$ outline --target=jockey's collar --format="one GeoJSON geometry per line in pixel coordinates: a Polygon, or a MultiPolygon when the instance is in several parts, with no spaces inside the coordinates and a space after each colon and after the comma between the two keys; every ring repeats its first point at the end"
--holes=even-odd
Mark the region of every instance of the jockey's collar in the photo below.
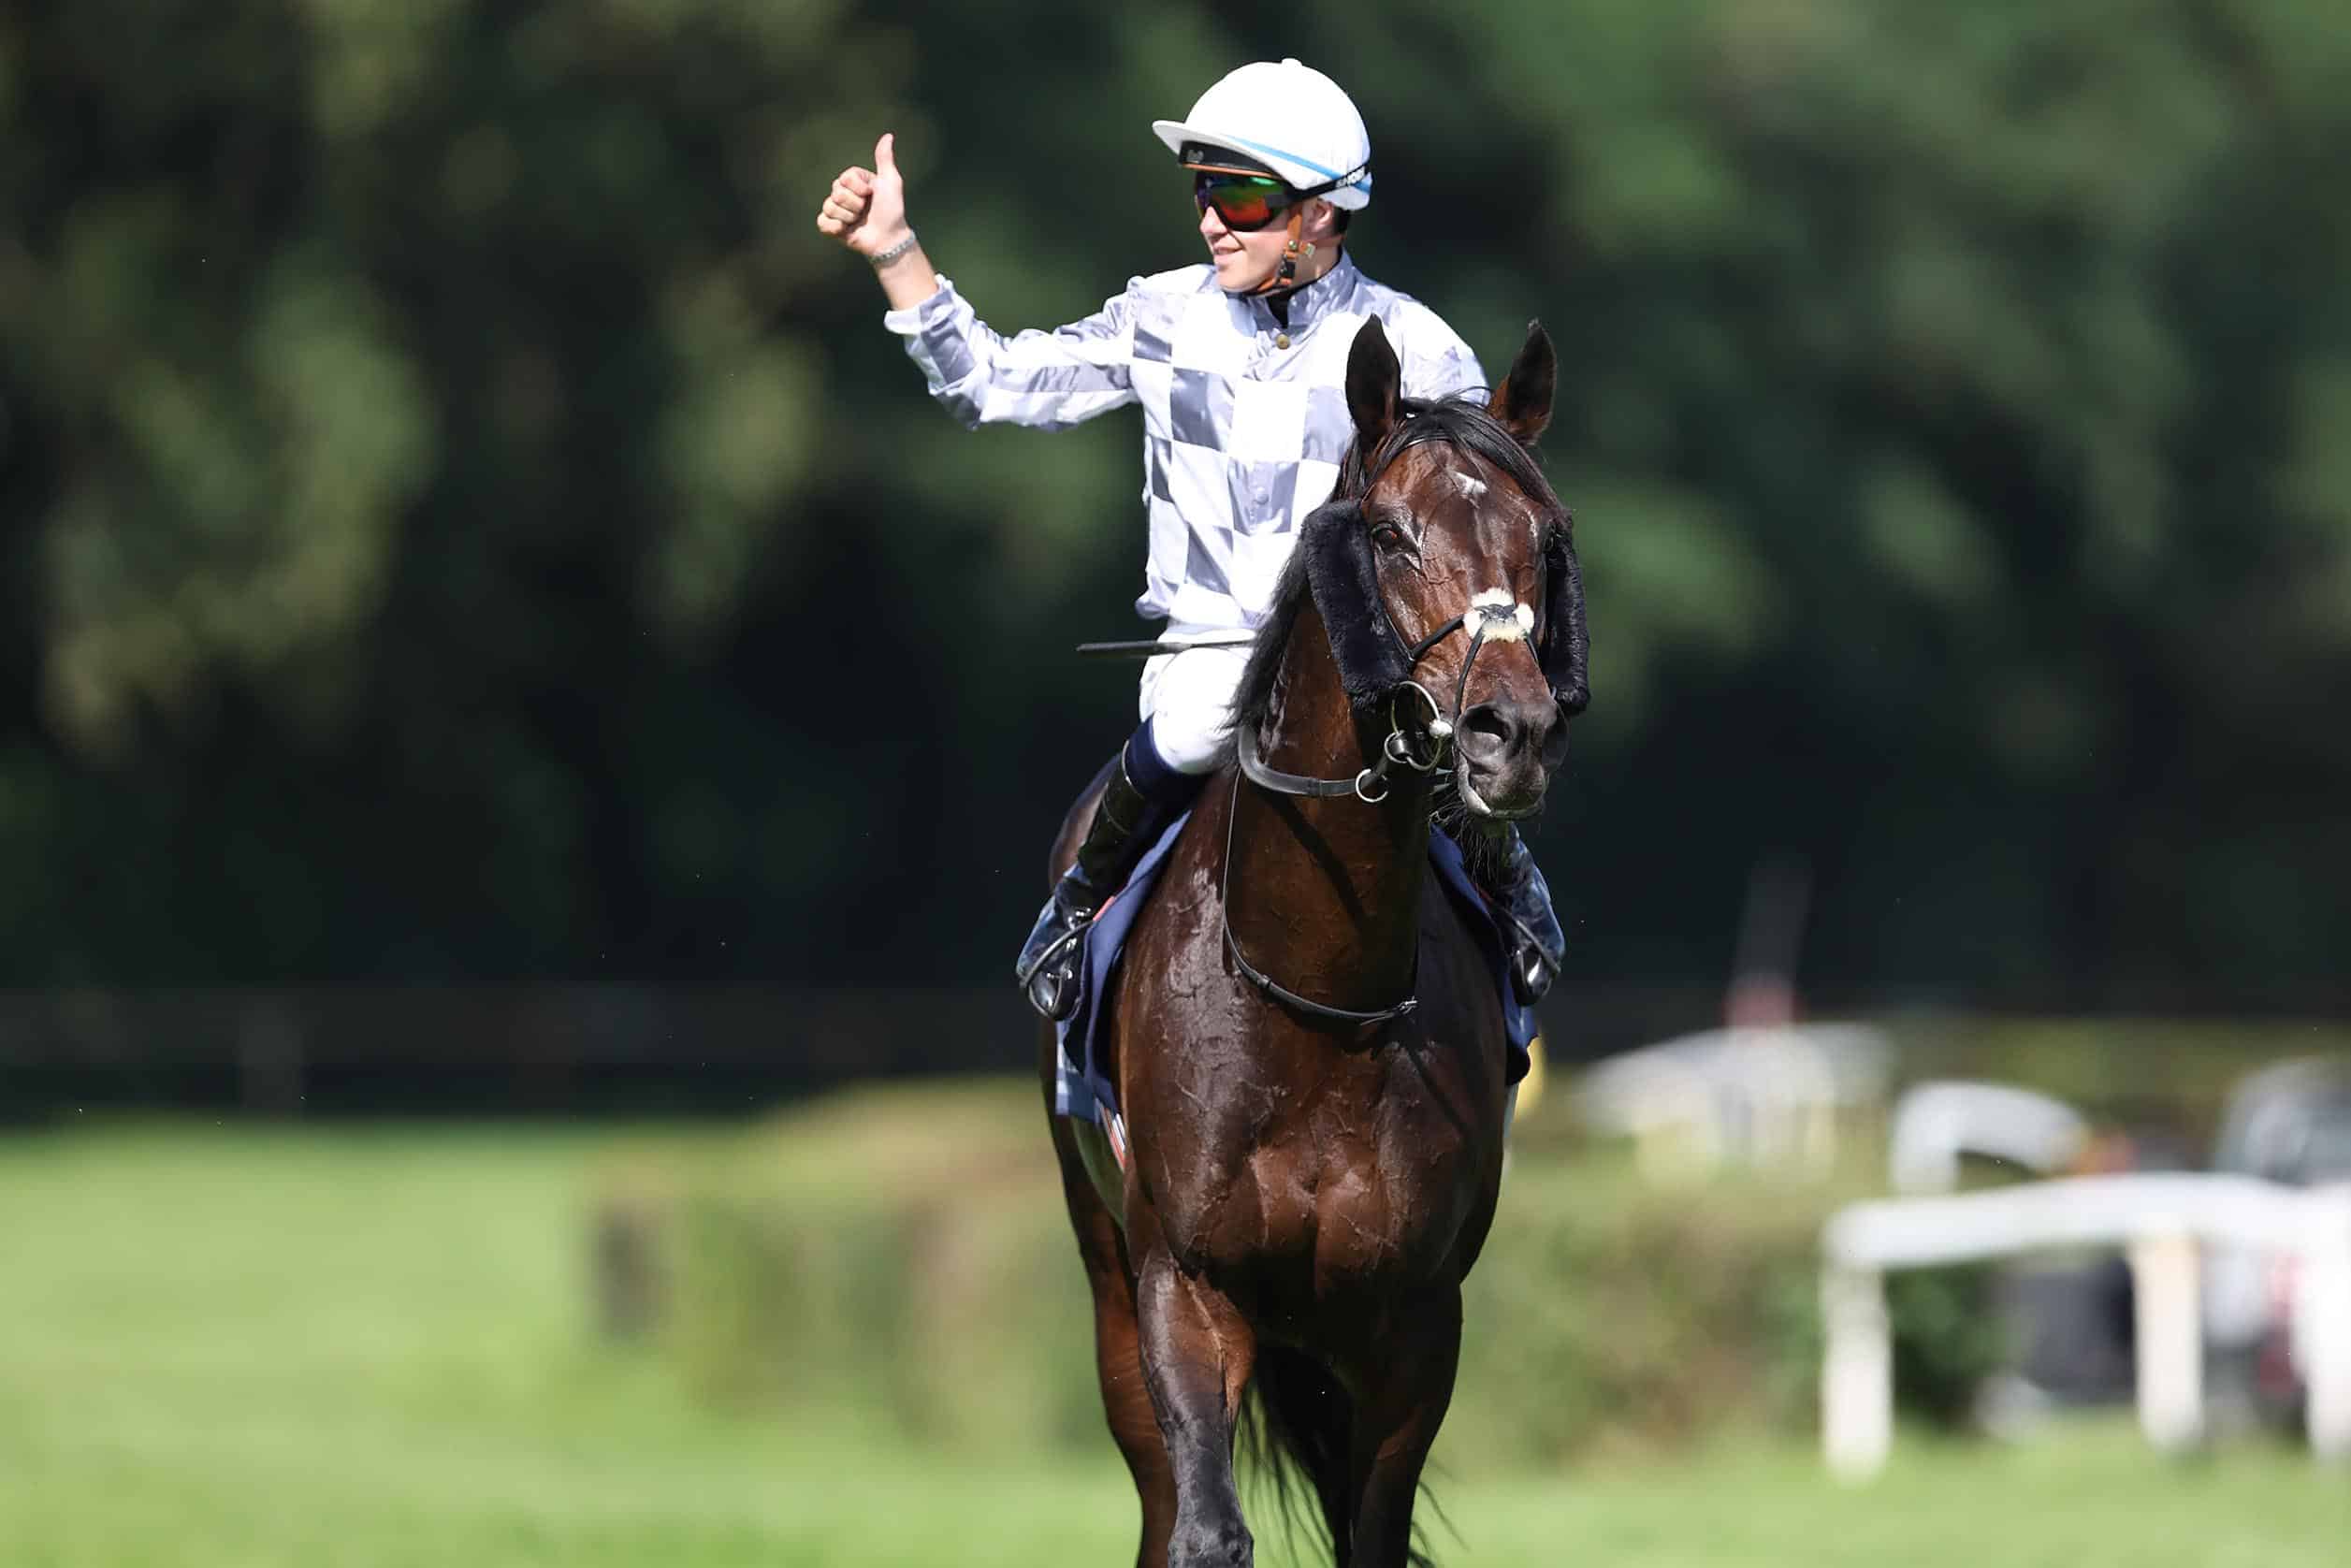
{"type": "Polygon", "coordinates": [[[1321,276],[1303,283],[1262,294],[1228,293],[1226,297],[1241,303],[1264,305],[1278,325],[1285,328],[1306,324],[1292,321],[1293,306],[1302,307],[1309,319],[1342,291],[1336,284],[1342,274],[1353,271],[1353,261],[1341,244],[1333,242],[1338,257],[1321,276]]]}

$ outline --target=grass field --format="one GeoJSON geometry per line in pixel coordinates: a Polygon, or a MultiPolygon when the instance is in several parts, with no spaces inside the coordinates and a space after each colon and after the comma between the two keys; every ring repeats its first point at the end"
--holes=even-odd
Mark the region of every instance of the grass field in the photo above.
{"type": "MultiPolygon", "coordinates": [[[[1131,1561],[1132,1501],[1109,1447],[1088,1463],[1003,1460],[979,1469],[898,1450],[847,1412],[736,1416],[691,1404],[656,1357],[599,1343],[587,1311],[584,1212],[595,1170],[627,1145],[723,1135],[497,1128],[261,1130],[172,1125],[9,1134],[0,1144],[0,1564],[7,1568],[326,1568],[401,1565],[1052,1564],[1131,1561]]],[[[2351,1560],[2351,1475],[2320,1475],[2290,1449],[2240,1448],[2186,1467],[2156,1460],[2124,1425],[2103,1424],[2028,1450],[1937,1445],[1905,1437],[1891,1474],[1861,1492],[1831,1487],[1808,1452],[1745,1447],[1689,1463],[1599,1468],[1555,1479],[1446,1477],[1441,1489],[1459,1538],[1434,1535],[1448,1564],[2114,1565],[2118,1568],[2340,1568],[2351,1560]]]]}

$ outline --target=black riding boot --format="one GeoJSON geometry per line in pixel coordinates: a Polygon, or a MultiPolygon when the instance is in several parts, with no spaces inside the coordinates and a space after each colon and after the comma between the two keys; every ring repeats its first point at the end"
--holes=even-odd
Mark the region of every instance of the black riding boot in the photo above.
{"type": "Polygon", "coordinates": [[[1016,963],[1015,977],[1038,1012],[1052,1021],[1066,1018],[1076,1007],[1079,992],[1077,970],[1082,933],[1104,901],[1122,885],[1137,858],[1193,800],[1203,778],[1174,772],[1157,756],[1147,721],[1110,767],[1106,788],[1073,864],[1048,900],[1016,963]]]}
{"type": "Polygon", "coordinates": [[[1514,824],[1507,831],[1503,843],[1506,853],[1488,891],[1506,917],[1506,934],[1512,944],[1510,965],[1513,985],[1521,1003],[1531,1007],[1546,992],[1564,960],[1564,939],[1545,880],[1514,824]]]}

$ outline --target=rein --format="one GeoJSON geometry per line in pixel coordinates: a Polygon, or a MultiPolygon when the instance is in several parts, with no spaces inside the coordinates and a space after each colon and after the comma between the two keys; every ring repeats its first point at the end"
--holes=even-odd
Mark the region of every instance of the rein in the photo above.
{"type": "Polygon", "coordinates": [[[1363,1010],[1336,1008],[1311,1000],[1281,985],[1245,958],[1231,924],[1229,886],[1241,777],[1270,792],[1301,798],[1330,799],[1351,795],[1371,806],[1388,799],[1387,775],[1396,766],[1426,777],[1441,766],[1458,729],[1471,671],[1489,632],[1509,628],[1503,641],[1526,636],[1531,617],[1498,589],[1473,597],[1470,609],[1449,619],[1407,652],[1407,668],[1412,668],[1443,639],[1474,619],[1470,648],[1459,672],[1450,719],[1427,689],[1409,678],[1389,696],[1389,731],[1376,761],[1350,777],[1322,778],[1273,770],[1259,756],[1255,724],[1242,726],[1237,736],[1238,771],[1228,809],[1226,851],[1220,879],[1219,907],[1226,945],[1236,965],[1250,980],[1279,1002],[1315,1017],[1361,1025],[1386,1022],[1416,1009],[1417,967],[1401,1001],[1382,1009],[1363,1010]],[[1415,693],[1428,704],[1429,718],[1419,732],[1426,748],[1415,748],[1413,733],[1396,708],[1405,691],[1415,693]]]}

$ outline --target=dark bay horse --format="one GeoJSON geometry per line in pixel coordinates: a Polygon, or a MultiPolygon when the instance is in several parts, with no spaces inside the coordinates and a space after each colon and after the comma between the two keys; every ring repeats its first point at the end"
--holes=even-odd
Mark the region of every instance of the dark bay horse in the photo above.
{"type": "MultiPolygon", "coordinates": [[[[1357,438],[1333,501],[1310,517],[1235,701],[1236,765],[1210,780],[1127,943],[1102,1027],[1130,1143],[1124,1169],[1093,1124],[1052,1119],[1068,1210],[1094,1294],[1101,1397],[1142,1502],[1141,1566],[1238,1568],[1253,1561],[1232,1463],[1246,1391],[1256,1399],[1272,1460],[1309,1488],[1338,1564],[1383,1568],[1413,1561],[1412,1513],[1422,1467],[1450,1398],[1462,1327],[1460,1292],[1497,1206],[1506,1116],[1506,1041],[1493,970],[1428,867],[1431,805],[1450,784],[1472,829],[1534,812],[1566,750],[1566,719],[1585,703],[1583,606],[1568,518],[1528,450],[1550,417],[1555,356],[1537,326],[1490,401],[1405,402],[1396,357],[1376,320],[1353,343],[1345,385],[1357,438]]],[[[1050,870],[1066,867],[1094,806],[1085,798],[1066,821],[1050,870]]],[[[1042,1057],[1050,1107],[1055,1046],[1048,1026],[1042,1057]]]]}

